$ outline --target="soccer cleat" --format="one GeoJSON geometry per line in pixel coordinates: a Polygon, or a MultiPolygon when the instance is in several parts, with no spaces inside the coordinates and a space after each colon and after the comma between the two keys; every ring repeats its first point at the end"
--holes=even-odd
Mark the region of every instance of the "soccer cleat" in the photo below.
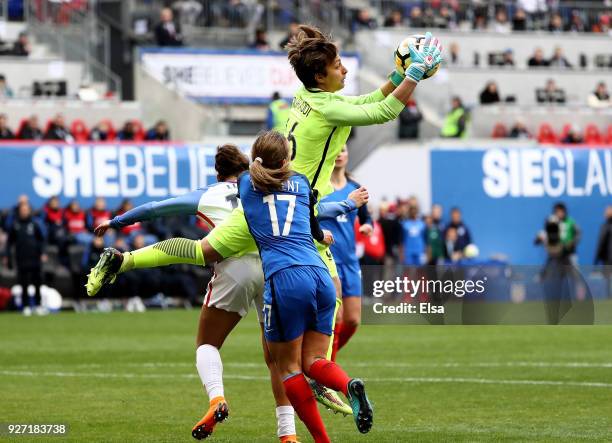
{"type": "Polygon", "coordinates": [[[280,443],[300,443],[296,435],[285,435],[287,436],[283,436],[279,437],[280,443]]]}
{"type": "Polygon", "coordinates": [[[367,397],[363,381],[355,378],[348,383],[348,398],[351,404],[353,416],[358,429],[361,433],[365,433],[369,432],[373,424],[373,409],[367,397]]]}
{"type": "Polygon", "coordinates": [[[201,440],[210,436],[212,433],[216,424],[221,422],[227,419],[229,415],[229,409],[224,397],[217,397],[210,401],[210,408],[202,419],[193,427],[192,432],[193,439],[201,440]]]}
{"type": "Polygon", "coordinates": [[[113,248],[105,248],[101,255],[97,264],[93,267],[88,275],[88,279],[85,286],[87,291],[88,296],[95,296],[105,284],[111,284],[115,281],[117,273],[119,270],[123,261],[123,254],[119,251],[113,248]]]}
{"type": "Polygon", "coordinates": [[[345,416],[352,414],[353,412],[352,408],[341,400],[337,393],[333,390],[329,389],[312,379],[310,379],[309,383],[316,400],[327,408],[335,413],[341,413],[345,416]]]}

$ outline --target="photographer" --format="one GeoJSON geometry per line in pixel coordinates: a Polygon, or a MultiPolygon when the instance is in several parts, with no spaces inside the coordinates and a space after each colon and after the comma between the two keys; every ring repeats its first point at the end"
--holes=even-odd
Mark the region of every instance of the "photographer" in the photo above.
{"type": "Polygon", "coordinates": [[[546,312],[549,324],[558,324],[563,317],[571,307],[572,294],[575,292],[576,280],[577,275],[574,267],[577,263],[576,247],[580,239],[581,233],[577,224],[568,214],[564,203],[559,202],[554,205],[552,214],[546,219],[544,231],[539,232],[535,240],[535,244],[544,246],[547,253],[547,259],[541,274],[546,312]]]}

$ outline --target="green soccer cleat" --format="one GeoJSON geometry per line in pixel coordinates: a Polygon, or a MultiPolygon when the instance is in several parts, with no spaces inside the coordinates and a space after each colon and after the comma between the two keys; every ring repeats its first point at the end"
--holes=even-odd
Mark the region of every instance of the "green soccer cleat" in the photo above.
{"type": "Polygon", "coordinates": [[[309,382],[310,385],[316,400],[327,408],[335,413],[340,413],[346,416],[352,414],[353,412],[352,408],[341,400],[341,399],[335,391],[329,389],[312,379],[309,382]]]}
{"type": "Polygon", "coordinates": [[[373,408],[367,397],[363,381],[359,379],[352,379],[348,385],[348,398],[351,404],[353,416],[359,432],[364,433],[364,434],[369,432],[373,424],[373,408]]]}
{"type": "Polygon", "coordinates": [[[115,279],[123,261],[123,254],[115,248],[105,248],[101,255],[97,264],[93,267],[88,275],[88,279],[85,286],[87,291],[88,296],[93,296],[97,294],[104,285],[114,283],[115,279]]]}

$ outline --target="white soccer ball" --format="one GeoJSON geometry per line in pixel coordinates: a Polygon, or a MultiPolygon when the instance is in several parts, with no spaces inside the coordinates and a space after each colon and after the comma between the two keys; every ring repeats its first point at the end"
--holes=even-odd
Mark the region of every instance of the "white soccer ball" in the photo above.
{"type": "MultiPolygon", "coordinates": [[[[395,60],[396,68],[399,73],[404,74],[410,65],[412,61],[410,57],[409,45],[414,44],[418,51],[425,40],[425,35],[413,35],[401,41],[395,52],[395,60]]],[[[438,72],[440,65],[439,64],[424,74],[423,79],[430,78],[438,72]]]]}

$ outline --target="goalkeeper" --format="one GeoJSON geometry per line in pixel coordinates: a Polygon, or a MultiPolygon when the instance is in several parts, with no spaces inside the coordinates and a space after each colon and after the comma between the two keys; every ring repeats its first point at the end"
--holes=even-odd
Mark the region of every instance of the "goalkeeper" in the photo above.
{"type": "MultiPolygon", "coordinates": [[[[295,94],[285,132],[292,148],[292,169],[306,176],[319,199],[332,192],[330,181],[336,158],[348,139],[352,126],[363,126],[384,123],[395,119],[405,107],[417,85],[426,72],[436,67],[442,60],[440,43],[427,32],[424,44],[417,50],[413,44],[409,49],[412,62],[404,74],[394,70],[384,85],[370,94],[350,97],[337,94],[344,86],[347,70],[342,64],[336,45],[315,27],[301,25],[297,34],[287,46],[289,61],[302,84],[295,94]]],[[[95,292],[104,284],[112,280],[116,274],[134,269],[162,266],[184,263],[199,265],[214,262],[257,249],[247,226],[242,208],[238,206],[227,219],[212,230],[208,236],[200,241],[183,239],[185,246],[171,251],[154,245],[134,251],[125,253],[119,269],[110,260],[105,267],[98,266],[90,273],[88,285],[95,292]]],[[[329,269],[337,288],[340,286],[332,256],[328,249],[320,245],[320,252],[329,269]]]]}

